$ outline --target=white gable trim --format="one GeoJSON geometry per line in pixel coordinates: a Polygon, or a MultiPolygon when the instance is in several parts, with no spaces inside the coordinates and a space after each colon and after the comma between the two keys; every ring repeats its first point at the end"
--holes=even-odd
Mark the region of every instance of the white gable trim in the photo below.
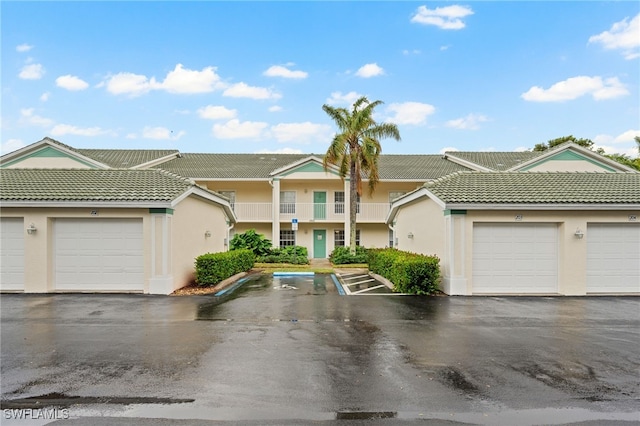
{"type": "Polygon", "coordinates": [[[495,171],[489,168],[481,166],[478,164],[455,156],[455,151],[453,152],[446,152],[443,156],[444,159],[451,161],[455,163],[476,171],[495,171]]]}
{"type": "Polygon", "coordinates": [[[59,151],[81,162],[90,164],[100,169],[107,169],[111,167],[83,155],[77,152],[73,151],[58,143],[54,139],[46,138],[0,157],[0,163],[4,164],[18,160],[47,146],[59,151]]]}

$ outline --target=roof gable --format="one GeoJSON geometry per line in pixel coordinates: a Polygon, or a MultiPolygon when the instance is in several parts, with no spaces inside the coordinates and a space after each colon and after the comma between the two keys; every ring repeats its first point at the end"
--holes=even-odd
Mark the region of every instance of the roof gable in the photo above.
{"type": "Polygon", "coordinates": [[[321,159],[314,155],[309,156],[301,159],[278,169],[273,171],[270,175],[276,177],[286,177],[296,175],[299,177],[307,176],[319,173],[326,175],[327,174],[338,176],[339,174],[336,166],[330,166],[326,171],[324,168],[322,159],[321,159]]]}
{"type": "Polygon", "coordinates": [[[539,156],[509,169],[509,171],[518,171],[522,172],[529,171],[559,172],[563,171],[572,172],[585,172],[589,171],[593,172],[597,171],[604,172],[635,172],[634,170],[591,150],[571,142],[566,142],[554,148],[544,152],[539,156]]]}
{"type": "Polygon", "coordinates": [[[106,165],[82,154],[78,150],[47,137],[42,140],[5,155],[0,158],[0,168],[82,168],[99,169],[106,168],[106,165]]]}

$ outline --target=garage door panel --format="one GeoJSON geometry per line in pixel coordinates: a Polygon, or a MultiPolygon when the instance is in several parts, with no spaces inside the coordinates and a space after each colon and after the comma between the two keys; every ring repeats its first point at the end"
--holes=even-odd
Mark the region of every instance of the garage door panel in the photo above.
{"type": "Polygon", "coordinates": [[[515,224],[484,223],[474,224],[473,251],[473,293],[513,293],[517,294],[556,293],[558,280],[557,263],[557,224],[515,224]]]}
{"type": "Polygon", "coordinates": [[[0,290],[5,291],[24,291],[24,269],[25,265],[24,254],[24,246],[25,230],[23,218],[0,218],[0,290]]]}
{"type": "Polygon", "coordinates": [[[142,219],[58,219],[55,224],[55,286],[56,290],[79,291],[142,291],[144,287],[142,219]]]}
{"type": "Polygon", "coordinates": [[[587,293],[640,293],[640,224],[634,223],[600,224],[590,223],[587,227],[586,237],[587,241],[587,293]]]}

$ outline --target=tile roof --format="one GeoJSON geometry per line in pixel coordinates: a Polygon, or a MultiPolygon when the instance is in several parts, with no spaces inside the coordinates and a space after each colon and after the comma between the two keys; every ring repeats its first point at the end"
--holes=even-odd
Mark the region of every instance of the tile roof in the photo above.
{"type": "Polygon", "coordinates": [[[74,149],[78,153],[113,168],[129,168],[168,156],[172,154],[178,154],[179,150],[152,150],[120,149],[74,149]]]}
{"type": "Polygon", "coordinates": [[[456,151],[444,153],[446,156],[459,158],[466,161],[474,163],[486,168],[497,171],[504,171],[536,158],[545,153],[541,152],[531,152],[527,151],[521,152],[464,152],[456,151]]]}
{"type": "MultiPolygon", "coordinates": [[[[194,179],[268,179],[272,171],[285,167],[293,163],[314,155],[315,154],[182,154],[181,158],[173,159],[156,167],[183,176],[188,176],[194,179]]],[[[445,159],[440,155],[381,155],[379,163],[379,174],[381,179],[431,180],[458,171],[465,171],[470,169],[445,159]]],[[[315,156],[322,158],[322,154],[315,156]]]]}
{"type": "Polygon", "coordinates": [[[424,185],[424,187],[447,204],[566,204],[633,204],[640,205],[640,174],[632,173],[578,173],[556,172],[552,173],[520,172],[464,172],[453,174],[424,185]]]}
{"type": "Polygon", "coordinates": [[[85,169],[0,169],[0,201],[117,201],[123,202],[158,201],[172,201],[195,185],[190,180],[157,170],[125,170],[109,169],[105,170],[85,169]]]}

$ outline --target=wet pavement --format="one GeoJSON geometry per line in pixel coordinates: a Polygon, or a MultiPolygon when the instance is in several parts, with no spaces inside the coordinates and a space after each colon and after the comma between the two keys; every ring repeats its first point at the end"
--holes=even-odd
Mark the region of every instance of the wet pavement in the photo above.
{"type": "Polygon", "coordinates": [[[422,297],[404,296],[342,297],[329,276],[267,279],[255,276],[225,295],[176,297],[141,295],[1,295],[0,328],[2,424],[27,424],[177,424],[181,425],[230,424],[475,424],[500,425],[555,424],[640,424],[640,297],[422,297]],[[14,420],[15,415],[56,405],[64,415],[54,420],[14,420]]]}

